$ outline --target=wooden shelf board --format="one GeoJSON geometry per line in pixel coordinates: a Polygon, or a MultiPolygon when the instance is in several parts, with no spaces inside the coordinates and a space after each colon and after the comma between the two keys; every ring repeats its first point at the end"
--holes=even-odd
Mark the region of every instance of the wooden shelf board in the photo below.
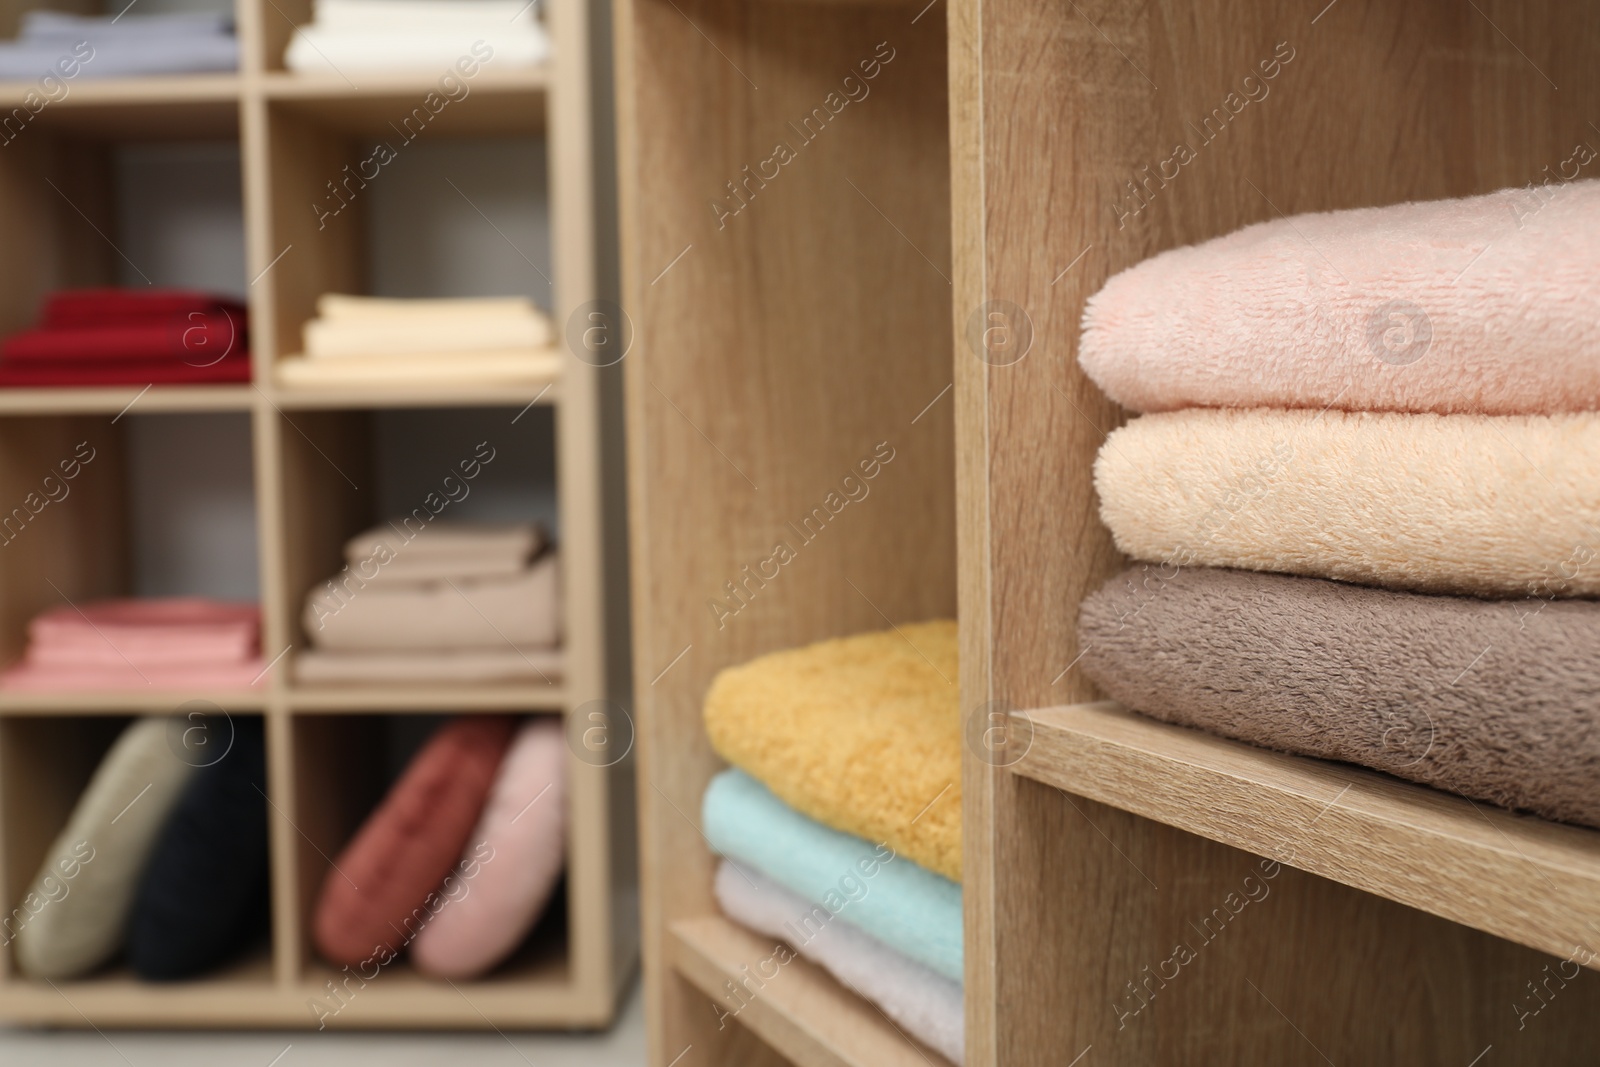
{"type": "Polygon", "coordinates": [[[265,710],[269,699],[265,690],[194,692],[152,689],[148,691],[137,690],[83,691],[56,693],[19,691],[0,691],[0,716],[97,715],[173,712],[186,702],[204,700],[230,712],[257,713],[265,710]]]}
{"type": "MultiPolygon", "coordinates": [[[[316,124],[350,134],[397,136],[392,127],[422,104],[429,93],[440,93],[439,81],[444,71],[399,71],[353,75],[349,81],[335,74],[315,76],[272,71],[262,76],[263,93],[269,102],[300,114],[316,124]]],[[[437,125],[426,126],[427,135],[461,136],[535,134],[544,131],[547,92],[554,79],[550,67],[494,72],[486,70],[463,82],[470,90],[467,96],[447,103],[437,116],[437,125]]]]}
{"type": "Polygon", "coordinates": [[[0,388],[0,415],[55,415],[119,413],[126,409],[128,414],[166,412],[249,411],[252,406],[253,391],[249,385],[190,386],[136,386],[120,386],[73,388],[0,388]]]}
{"type": "Polygon", "coordinates": [[[324,389],[291,389],[279,386],[269,393],[271,403],[284,410],[371,409],[429,407],[519,407],[524,405],[553,406],[559,403],[562,391],[557,381],[519,385],[481,385],[453,387],[421,386],[406,386],[324,389]]]}
{"type": "MultiPolygon", "coordinates": [[[[898,1031],[877,1008],[850,992],[815,965],[798,958],[784,965],[778,977],[768,981],[734,1018],[800,1067],[926,1067],[948,1064],[947,1060],[898,1031]]],[[[673,967],[719,1007],[728,1008],[725,982],[742,980],[744,964],[755,965],[773,954],[773,940],[760,937],[719,916],[680,920],[671,925],[669,943],[673,967]]]]}
{"type": "Polygon", "coordinates": [[[1017,774],[1419,909],[1563,958],[1600,935],[1600,833],[1519,815],[1355,767],[1270,751],[1135,715],[1111,701],[1012,713],[1021,731],[1031,721],[1032,739],[1025,756],[1011,768],[1017,774]]]}
{"type": "MultiPolygon", "coordinates": [[[[336,976],[334,970],[313,969],[300,981],[285,985],[272,982],[263,962],[259,974],[212,976],[191,983],[148,984],[122,972],[78,982],[36,983],[20,979],[0,983],[0,1017],[17,1023],[75,1028],[268,1028],[316,1030],[321,1017],[308,1004],[320,996],[330,1005],[323,982],[336,976]]],[[[426,979],[397,962],[353,994],[344,1009],[323,1019],[329,1029],[522,1029],[548,1027],[601,1027],[610,1020],[608,1000],[585,997],[573,984],[563,961],[538,970],[457,983],[426,979]]]]}
{"type": "Polygon", "coordinates": [[[540,684],[482,685],[379,687],[375,686],[323,687],[290,689],[287,699],[290,710],[301,713],[384,713],[402,711],[434,712],[476,710],[519,710],[564,711],[569,697],[564,686],[548,686],[540,684]]]}
{"type": "MultiPolygon", "coordinates": [[[[35,117],[40,128],[49,132],[121,140],[153,138],[207,139],[237,136],[241,81],[236,74],[203,74],[199,75],[94,79],[80,78],[68,83],[68,95],[46,105],[35,117]]],[[[35,82],[0,82],[0,113],[7,114],[22,106],[29,92],[38,90],[35,82]]]]}

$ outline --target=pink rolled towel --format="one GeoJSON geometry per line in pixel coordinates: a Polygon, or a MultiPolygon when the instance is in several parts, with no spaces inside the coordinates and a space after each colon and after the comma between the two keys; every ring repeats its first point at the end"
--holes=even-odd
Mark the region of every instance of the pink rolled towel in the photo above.
{"type": "Polygon", "coordinates": [[[1087,373],[1113,400],[1136,412],[1159,412],[1191,407],[1269,407],[1508,415],[1576,412],[1600,409],[1600,181],[1588,180],[1533,191],[1516,187],[1477,197],[1295,216],[1256,224],[1215,240],[1164,252],[1114,276],[1086,305],[1079,361],[1087,373]]]}
{"type": "Polygon", "coordinates": [[[548,904],[566,862],[566,743],[561,721],[553,717],[533,718],[522,726],[500,768],[478,824],[472,834],[460,865],[441,891],[449,901],[417,935],[410,948],[412,961],[421,972],[450,979],[479,976],[497,966],[519,946],[548,904]]]}

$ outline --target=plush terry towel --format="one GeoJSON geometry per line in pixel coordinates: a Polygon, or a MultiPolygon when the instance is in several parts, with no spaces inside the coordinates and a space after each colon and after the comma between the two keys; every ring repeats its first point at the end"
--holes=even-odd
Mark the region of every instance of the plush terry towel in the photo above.
{"type": "Polygon", "coordinates": [[[294,660],[294,676],[298,682],[310,685],[370,684],[375,685],[525,682],[556,684],[564,679],[565,651],[548,648],[502,648],[443,652],[328,652],[313,650],[299,651],[294,660]]]}
{"type": "Polygon", "coordinates": [[[548,351],[517,350],[485,352],[360,356],[320,359],[300,356],[279,359],[273,367],[278,383],[289,388],[328,388],[409,385],[525,385],[543,383],[560,377],[563,357],[548,351]]]}
{"type": "Polygon", "coordinates": [[[306,632],[320,649],[343,651],[440,651],[471,648],[502,649],[512,646],[548,647],[559,643],[562,630],[559,559],[548,553],[525,572],[514,577],[467,580],[411,586],[380,582],[367,585],[341,600],[316,587],[310,592],[302,619],[306,632]]]}
{"type": "Polygon", "coordinates": [[[702,807],[702,829],[713,849],[744,867],[752,865],[780,884],[877,939],[885,945],[953,981],[962,981],[962,919],[960,886],[895,855],[891,848],[832,830],[784,805],[758,781],[736,769],[718,774],[707,788],[702,807]]]}
{"type": "Polygon", "coordinates": [[[1110,435],[1094,465],[1102,515],[1121,550],[1138,559],[1286,572],[1421,591],[1493,596],[1591,596],[1600,593],[1600,565],[1591,565],[1600,549],[1600,415],[1505,417],[1194,409],[1141,417],[1110,435]]]}
{"type": "Polygon", "coordinates": [[[848,988],[879,1006],[899,1027],[955,1063],[962,1064],[965,1053],[962,985],[944,977],[890,949],[848,925],[819,919],[816,907],[751,868],[739,869],[726,859],[719,865],[714,882],[715,895],[727,916],[758,933],[785,941],[803,956],[823,966],[848,988]]]}
{"type": "Polygon", "coordinates": [[[541,316],[529,315],[521,318],[486,317],[480,321],[465,322],[450,318],[399,316],[386,321],[349,320],[312,320],[304,326],[305,355],[316,360],[375,355],[425,354],[443,352],[469,352],[543,348],[551,342],[550,324],[541,316]]]}
{"type": "Polygon", "coordinates": [[[170,719],[145,717],[127,727],[107,753],[50,849],[18,912],[28,913],[19,922],[8,921],[18,965],[28,976],[58,980],[79,977],[108,961],[119,949],[140,876],[167,819],[196,769],[179,758],[169,735],[170,719]]]}
{"type": "Polygon", "coordinates": [[[1319,580],[1224,570],[1149,567],[1130,569],[1084,601],[1079,622],[1083,669],[1108,695],[1145,714],[1276,749],[1358,763],[1452,792],[1600,828],[1600,604],[1588,601],[1492,601],[1399,593],[1319,580]]]}
{"type": "Polygon", "coordinates": [[[513,952],[531,930],[550,901],[565,863],[567,808],[565,771],[568,751],[559,717],[540,717],[529,720],[520,729],[499,770],[483,812],[459,867],[460,881],[458,892],[417,935],[410,952],[419,971],[448,978],[471,978],[489,971],[513,952]]]}
{"type": "Polygon", "coordinates": [[[1086,305],[1080,363],[1114,400],[1136,411],[1167,411],[1193,406],[1338,408],[1442,413],[1533,414],[1600,408],[1600,181],[1560,185],[1546,201],[1521,188],[1472,198],[1305,215],[1264,222],[1200,245],[1166,251],[1112,278],[1086,305]]]}
{"type": "Polygon", "coordinates": [[[712,744],[724,758],[758,778],[791,807],[827,825],[891,846],[897,853],[959,882],[961,875],[960,717],[955,622],[936,621],[840,639],[768,655],[722,672],[712,684],[705,702],[705,720],[712,744]]]}
{"type": "Polygon", "coordinates": [[[445,881],[469,840],[512,737],[513,722],[505,716],[471,716],[451,720],[434,734],[327,872],[313,916],[313,936],[320,953],[337,965],[354,965],[398,951],[447,904],[445,881]]]}

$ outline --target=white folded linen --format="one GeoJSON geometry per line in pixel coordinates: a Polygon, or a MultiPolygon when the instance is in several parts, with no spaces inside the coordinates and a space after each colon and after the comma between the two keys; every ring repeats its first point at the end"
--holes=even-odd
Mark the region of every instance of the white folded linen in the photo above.
{"type": "Polygon", "coordinates": [[[374,30],[395,29],[448,29],[465,25],[477,25],[495,29],[514,23],[531,23],[536,21],[536,4],[528,0],[315,0],[313,7],[313,24],[322,29],[362,33],[374,30]]]}
{"type": "Polygon", "coordinates": [[[714,877],[714,892],[723,911],[736,922],[766,936],[778,938],[834,975],[846,988],[872,1002],[905,1031],[959,1066],[964,1060],[963,991],[959,984],[896,952],[844,921],[816,922],[817,908],[747,865],[737,867],[724,858],[714,877]]]}
{"type": "Polygon", "coordinates": [[[547,543],[543,528],[537,523],[469,523],[433,522],[417,531],[401,518],[373,528],[347,541],[344,551],[347,563],[358,576],[378,571],[378,581],[408,583],[513,576],[522,571],[547,543]]]}
{"type": "Polygon", "coordinates": [[[522,573],[512,577],[438,582],[418,586],[363,580],[355,570],[309,590],[301,621],[311,642],[320,649],[348,651],[443,651],[447,650],[552,647],[560,643],[563,627],[559,556],[548,552],[522,573]]]}
{"type": "Polygon", "coordinates": [[[565,652],[557,648],[512,648],[503,646],[498,649],[479,649],[444,652],[367,652],[304,650],[298,653],[293,662],[295,680],[305,685],[374,685],[532,683],[559,684],[564,678],[565,652]]]}
{"type": "Polygon", "coordinates": [[[560,354],[550,350],[525,350],[461,353],[450,352],[365,356],[349,356],[327,359],[298,356],[278,360],[273,369],[279,385],[289,388],[381,387],[385,385],[513,385],[545,383],[560,377],[562,362],[560,354]]]}
{"type": "Polygon", "coordinates": [[[523,69],[538,66],[550,57],[550,41],[538,23],[519,23],[488,27],[465,26],[452,29],[398,29],[328,30],[314,24],[297,28],[285,53],[285,66],[293,72],[343,74],[419,69],[447,73],[464,57],[494,70],[523,69]]]}

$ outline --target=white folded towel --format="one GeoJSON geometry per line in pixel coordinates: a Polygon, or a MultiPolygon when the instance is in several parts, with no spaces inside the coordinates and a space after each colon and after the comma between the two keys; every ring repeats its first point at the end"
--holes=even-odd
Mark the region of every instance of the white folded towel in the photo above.
{"type": "Polygon", "coordinates": [[[824,967],[849,989],[880,1007],[884,1013],[904,1030],[959,1066],[964,1058],[963,990],[957,983],[892,950],[846,922],[828,921],[805,939],[796,936],[803,919],[810,919],[817,908],[747,865],[738,867],[723,859],[714,878],[714,892],[723,911],[735,921],[759,933],[782,940],[803,955],[824,967]]]}
{"type": "Polygon", "coordinates": [[[549,59],[550,41],[538,22],[520,22],[488,26],[468,24],[453,27],[380,29],[326,29],[315,24],[298,28],[285,54],[285,66],[296,73],[329,73],[346,75],[394,70],[422,70],[449,74],[459,61],[467,58],[495,71],[536,67],[549,59]]]}
{"type": "Polygon", "coordinates": [[[528,297],[420,298],[394,298],[325,293],[317,298],[317,314],[320,319],[345,323],[355,322],[374,323],[432,321],[439,320],[474,323],[494,319],[549,319],[528,297]]]}

